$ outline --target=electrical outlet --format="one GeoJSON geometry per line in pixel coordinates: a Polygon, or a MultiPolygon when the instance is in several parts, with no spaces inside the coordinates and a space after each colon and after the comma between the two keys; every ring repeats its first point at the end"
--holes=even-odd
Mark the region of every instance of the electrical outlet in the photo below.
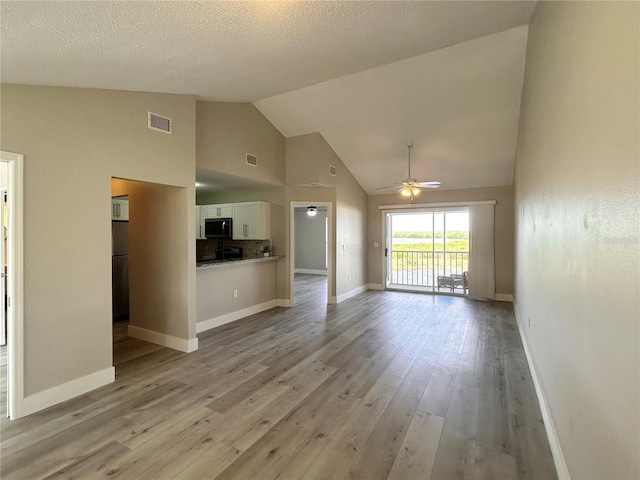
{"type": "Polygon", "coordinates": [[[529,316],[528,318],[528,326],[530,329],[531,325],[531,320],[529,316]]]}
{"type": "Polygon", "coordinates": [[[233,298],[237,298],[238,296],[238,291],[239,290],[235,289],[233,291],[233,298]]]}
{"type": "Polygon", "coordinates": [[[379,242],[374,242],[373,245],[374,248],[379,248],[379,242]]]}

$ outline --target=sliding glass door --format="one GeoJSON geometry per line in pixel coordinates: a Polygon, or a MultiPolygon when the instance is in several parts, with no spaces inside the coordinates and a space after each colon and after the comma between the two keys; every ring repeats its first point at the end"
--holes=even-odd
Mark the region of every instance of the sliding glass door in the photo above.
{"type": "Polygon", "coordinates": [[[467,208],[441,210],[431,209],[418,212],[409,212],[387,213],[387,248],[386,252],[387,288],[445,293],[468,294],[469,230],[469,213],[467,208]]]}

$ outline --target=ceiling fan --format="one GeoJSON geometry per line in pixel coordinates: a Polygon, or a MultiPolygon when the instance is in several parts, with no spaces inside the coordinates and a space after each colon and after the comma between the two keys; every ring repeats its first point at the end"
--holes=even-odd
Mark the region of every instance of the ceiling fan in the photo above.
{"type": "Polygon", "coordinates": [[[413,146],[413,142],[411,141],[407,144],[408,150],[408,177],[399,183],[384,187],[377,188],[377,190],[390,189],[388,188],[401,187],[398,191],[401,195],[412,198],[420,194],[422,188],[436,189],[440,187],[441,183],[437,181],[429,181],[421,182],[416,179],[411,177],[411,149],[413,146]]]}

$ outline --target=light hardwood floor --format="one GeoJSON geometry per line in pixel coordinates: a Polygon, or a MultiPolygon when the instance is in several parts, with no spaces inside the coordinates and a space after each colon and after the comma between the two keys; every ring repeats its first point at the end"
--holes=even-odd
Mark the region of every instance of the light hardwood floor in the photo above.
{"type": "Polygon", "coordinates": [[[465,298],[396,292],[368,291],[338,305],[325,306],[325,278],[300,274],[296,279],[296,306],[290,309],[276,308],[199,335],[200,349],[188,355],[126,337],[124,324],[114,328],[114,355],[117,373],[114,383],[34,415],[1,424],[2,479],[68,478],[157,479],[337,479],[348,478],[371,479],[554,479],[556,475],[534,389],[512,311],[509,303],[473,301],[465,298]]]}

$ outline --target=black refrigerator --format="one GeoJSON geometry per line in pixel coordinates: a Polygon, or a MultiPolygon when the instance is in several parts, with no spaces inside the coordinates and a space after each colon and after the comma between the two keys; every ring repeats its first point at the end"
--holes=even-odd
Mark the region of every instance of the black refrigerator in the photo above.
{"type": "Polygon", "coordinates": [[[128,229],[129,225],[127,221],[112,221],[112,309],[113,321],[126,320],[129,318],[129,240],[128,229]]]}

